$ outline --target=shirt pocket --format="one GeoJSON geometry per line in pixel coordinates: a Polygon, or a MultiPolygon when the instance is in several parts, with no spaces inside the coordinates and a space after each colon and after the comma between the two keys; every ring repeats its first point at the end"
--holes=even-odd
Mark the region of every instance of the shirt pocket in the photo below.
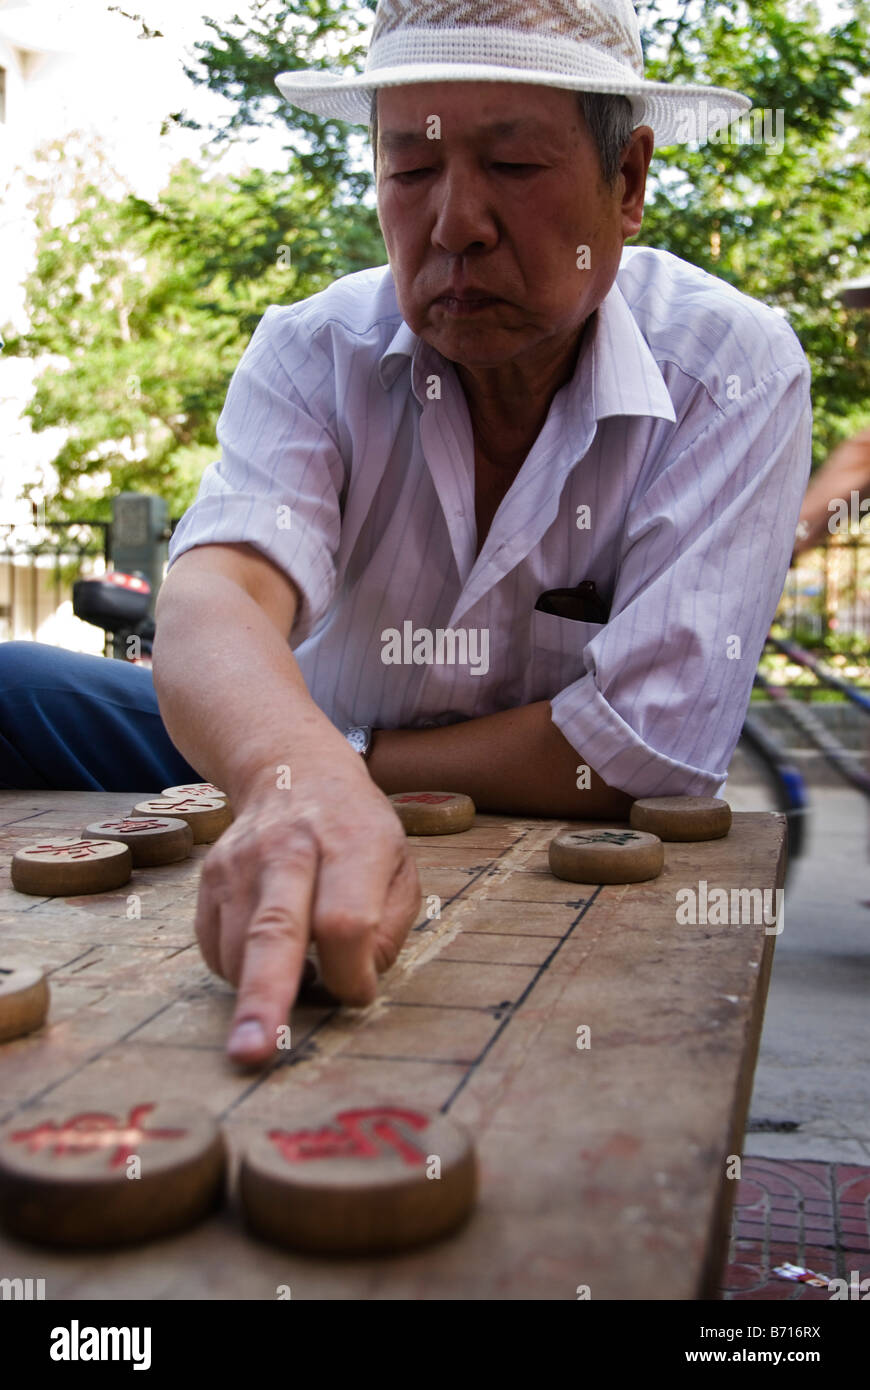
{"type": "Polygon", "coordinates": [[[579,621],[533,610],[529,630],[529,656],[524,686],[523,703],[552,698],[565,688],[584,676],[591,667],[584,659],[585,649],[607,624],[602,623],[579,621]]]}

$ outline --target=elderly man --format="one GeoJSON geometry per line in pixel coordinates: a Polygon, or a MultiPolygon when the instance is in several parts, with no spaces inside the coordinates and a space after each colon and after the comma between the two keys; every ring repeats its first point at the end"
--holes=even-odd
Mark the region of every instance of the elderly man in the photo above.
{"type": "Polygon", "coordinates": [[[390,265],[344,278],[306,302],[267,311],[233,379],[218,430],[222,453],[176,532],[158,610],[154,679],[166,733],[157,730],[150,689],[136,694],[160,770],[176,782],[200,776],[228,789],[237,818],[206,859],[196,925],[206,961],[240,988],[229,1053],[244,1062],[266,1059],[295,994],[307,944],[315,939],[327,984],[348,1003],[368,1003],[421,907],[415,866],[385,793],[432,786],[467,792],[483,810],[560,817],[624,817],[633,797],[719,791],[748,705],[753,673],[784,579],[809,464],[808,368],[795,336],[778,315],[672,256],[622,245],[640,229],[651,150],[749,104],[734,93],[645,83],[636,20],[630,3],[382,0],[363,77],[291,73],[278,80],[287,98],[318,114],[374,119],[378,207],[390,265]]]}

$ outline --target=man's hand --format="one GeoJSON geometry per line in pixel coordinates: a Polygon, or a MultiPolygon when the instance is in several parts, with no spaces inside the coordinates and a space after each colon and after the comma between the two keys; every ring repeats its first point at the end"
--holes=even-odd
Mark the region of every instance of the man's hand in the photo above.
{"type": "Polygon", "coordinates": [[[343,1002],[365,1005],[376,995],[376,972],[390,966],[421,905],[419,881],[401,824],[369,775],[366,764],[311,699],[288,643],[299,599],[293,584],[268,561],[247,547],[213,545],[182,554],[165,579],[159,602],[153,678],[169,735],[202,778],[225,788],[237,818],[205,858],[195,927],[206,962],[240,989],[229,1053],[243,1063],[268,1060],[295,997],[309,940],[316,941],[325,983],[343,1002]],[[285,789],[281,770],[291,774],[285,789]]]}
{"type": "Polygon", "coordinates": [[[383,795],[374,787],[360,759],[360,766],[314,778],[310,769],[289,789],[272,788],[255,792],[208,855],[202,872],[195,928],[205,960],[211,969],[239,987],[228,1051],[234,1059],[248,1064],[265,1060],[274,1052],[280,1026],[285,1024],[299,985],[309,935],[316,943],[325,985],[347,1004],[366,1005],[376,996],[376,976],[392,964],[420,908],[421,892],[416,867],[400,823],[383,795]]]}

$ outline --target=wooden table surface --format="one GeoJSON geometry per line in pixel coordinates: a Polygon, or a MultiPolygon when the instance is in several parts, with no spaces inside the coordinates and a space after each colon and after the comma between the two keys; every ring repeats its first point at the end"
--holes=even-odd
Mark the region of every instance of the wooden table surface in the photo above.
{"type": "Polygon", "coordinates": [[[0,1046],[0,1124],[26,1115],[28,1106],[48,1100],[123,1113],[140,1100],[187,1099],[207,1106],[221,1119],[234,1159],[253,1128],[291,1120],[298,1102],[415,1104],[442,1109],[470,1128],[481,1160],[481,1198],[466,1228],[435,1245],[398,1256],[342,1260],[296,1255],[248,1236],[231,1193],[226,1205],[198,1227],[170,1239],[115,1251],[61,1252],[0,1238],[0,1277],[44,1277],[47,1298],[252,1299],[298,1298],[573,1299],[584,1285],[593,1299],[686,1299],[715,1296],[735,1183],[726,1177],[727,1155],[740,1154],[775,937],[761,925],[677,925],[677,891],[689,886],[774,889],[783,885],[785,822],[779,814],[737,813],[728,838],[699,844],[667,844],[664,873],[649,883],[603,887],[558,881],[547,872],[547,843],[564,822],[484,816],[465,834],[413,840],[424,893],[423,913],[373,1006],[363,1010],[300,1006],[291,1016],[292,1047],[261,1072],[237,1071],[223,1053],[234,992],[205,968],[192,933],[202,846],[183,864],[139,872],[120,891],[69,900],[29,898],[10,889],[8,867],[13,850],[46,834],[76,834],[89,822],[128,811],[141,794],[0,792],[0,957],[24,959],[49,970],[52,995],[48,1025],[31,1036],[0,1046]]]}

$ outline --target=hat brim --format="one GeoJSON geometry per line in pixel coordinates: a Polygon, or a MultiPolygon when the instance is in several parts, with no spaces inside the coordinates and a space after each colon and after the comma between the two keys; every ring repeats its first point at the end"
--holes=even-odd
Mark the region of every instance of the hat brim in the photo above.
{"type": "Polygon", "coordinates": [[[719,87],[690,85],[680,86],[637,79],[618,82],[608,79],[554,77],[553,73],[523,69],[519,79],[515,67],[449,63],[445,64],[409,64],[393,67],[379,75],[376,71],[347,77],[318,69],[280,73],[275,80],[279,91],[290,103],[321,118],[341,120],[352,124],[369,125],[372,92],[378,88],[444,82],[506,82],[570,90],[622,94],[632,101],[636,125],[651,126],[657,146],[702,142],[752,107],[751,99],[739,93],[719,87]]]}

